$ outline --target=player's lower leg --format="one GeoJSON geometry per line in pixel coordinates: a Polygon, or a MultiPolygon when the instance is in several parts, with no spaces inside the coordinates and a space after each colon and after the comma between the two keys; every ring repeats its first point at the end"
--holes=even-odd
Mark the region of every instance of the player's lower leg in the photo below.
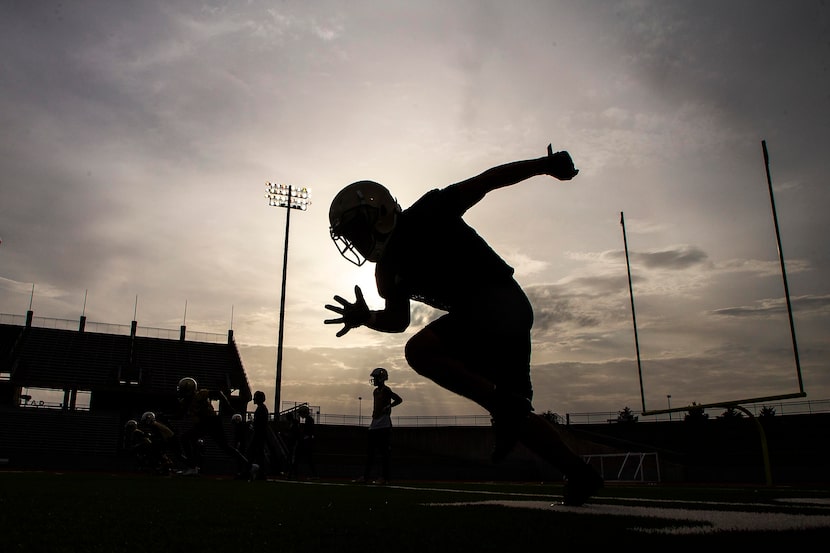
{"type": "Polygon", "coordinates": [[[531,413],[526,422],[521,428],[520,439],[525,446],[562,472],[567,479],[564,495],[564,504],[576,506],[581,505],[603,487],[604,483],[600,475],[573,450],[569,447],[561,433],[553,424],[538,415],[531,413]]]}

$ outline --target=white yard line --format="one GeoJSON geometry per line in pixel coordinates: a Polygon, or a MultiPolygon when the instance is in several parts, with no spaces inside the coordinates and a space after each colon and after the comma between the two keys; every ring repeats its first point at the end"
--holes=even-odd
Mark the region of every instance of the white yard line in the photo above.
{"type": "Polygon", "coordinates": [[[661,528],[632,527],[630,530],[643,533],[689,535],[721,532],[802,530],[813,528],[830,528],[830,515],[812,515],[765,512],[707,509],[695,509],[592,503],[579,507],[570,507],[548,501],[498,500],[487,500],[474,502],[435,503],[428,504],[434,506],[454,506],[497,505],[514,508],[536,509],[587,515],[619,516],[649,518],[681,523],[661,528]],[[697,523],[700,525],[692,525],[687,523],[697,523]]]}

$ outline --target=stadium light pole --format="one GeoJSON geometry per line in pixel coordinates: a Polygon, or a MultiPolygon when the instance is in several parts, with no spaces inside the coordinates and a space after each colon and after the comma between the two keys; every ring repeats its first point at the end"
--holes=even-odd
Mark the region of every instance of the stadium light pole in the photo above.
{"type": "Polygon", "coordinates": [[[281,398],[282,367],[285,308],[288,251],[290,220],[291,209],[306,211],[310,203],[310,189],[305,187],[296,188],[289,185],[274,184],[266,182],[266,196],[269,206],[286,208],[286,221],[281,290],[281,297],[279,317],[278,344],[276,367],[274,403],[274,417],[279,418],[281,398]]]}

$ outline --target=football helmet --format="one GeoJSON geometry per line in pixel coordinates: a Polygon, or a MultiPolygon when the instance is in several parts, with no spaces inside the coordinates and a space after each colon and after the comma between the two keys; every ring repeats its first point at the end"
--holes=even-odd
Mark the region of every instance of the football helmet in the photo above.
{"type": "Polygon", "coordinates": [[[332,201],[329,214],[330,226],[330,236],[343,257],[357,266],[361,266],[367,261],[377,262],[381,257],[397,221],[397,216],[402,210],[387,188],[377,182],[365,180],[352,183],[341,190],[332,201]]]}
{"type": "Polygon", "coordinates": [[[305,417],[303,418],[308,417],[310,412],[308,407],[307,405],[303,405],[297,408],[297,410],[300,416],[305,417]]]}
{"type": "Polygon", "coordinates": [[[143,413],[141,417],[141,423],[144,425],[150,425],[155,422],[156,418],[155,414],[150,411],[146,411],[148,412],[143,413]]]}
{"type": "Polygon", "coordinates": [[[370,374],[372,384],[377,386],[388,380],[388,373],[386,369],[378,367],[373,370],[370,374]]]}
{"type": "Polygon", "coordinates": [[[232,423],[233,423],[237,424],[243,422],[242,415],[238,413],[234,413],[231,418],[232,423]]]}
{"type": "Polygon", "coordinates": [[[125,432],[129,433],[134,431],[137,429],[138,425],[137,421],[133,419],[129,419],[125,424],[125,432]]]}
{"type": "Polygon", "coordinates": [[[181,398],[192,396],[196,392],[197,388],[197,384],[196,380],[190,377],[185,377],[180,380],[177,386],[178,397],[181,398]]]}
{"type": "Polygon", "coordinates": [[[264,392],[260,391],[256,391],[253,396],[253,402],[256,404],[260,404],[265,402],[266,398],[264,392]]]}

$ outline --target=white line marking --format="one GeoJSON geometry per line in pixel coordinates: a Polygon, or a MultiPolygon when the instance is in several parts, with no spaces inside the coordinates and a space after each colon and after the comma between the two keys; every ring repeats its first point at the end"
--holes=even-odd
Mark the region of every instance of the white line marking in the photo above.
{"type": "Polygon", "coordinates": [[[652,528],[634,527],[629,529],[636,532],[656,534],[671,534],[682,535],[745,531],[774,531],[801,530],[815,528],[830,528],[830,515],[808,515],[764,512],[680,509],[601,504],[592,503],[581,507],[571,507],[547,501],[488,500],[486,501],[450,503],[430,503],[431,506],[452,506],[497,505],[515,508],[537,509],[588,515],[623,516],[649,518],[690,523],[692,522],[703,523],[699,526],[684,524],[674,525],[664,528],[652,528]]]}

